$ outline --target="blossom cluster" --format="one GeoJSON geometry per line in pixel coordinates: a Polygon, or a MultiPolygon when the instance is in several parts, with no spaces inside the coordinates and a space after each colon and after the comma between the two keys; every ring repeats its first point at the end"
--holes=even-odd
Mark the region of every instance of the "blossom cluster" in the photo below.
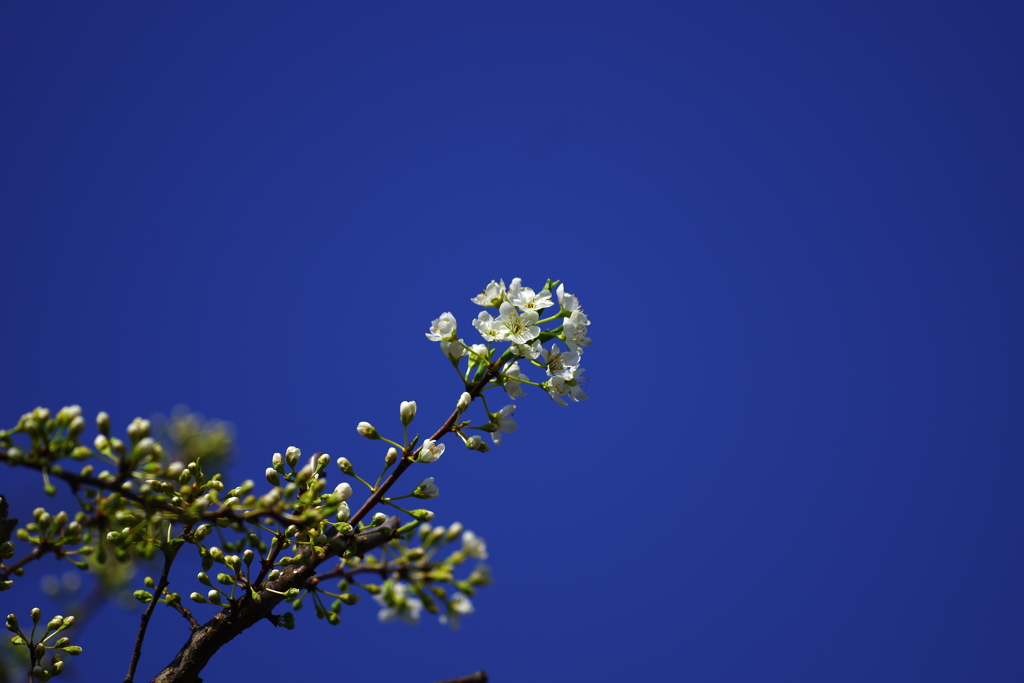
{"type": "MultiPolygon", "coordinates": [[[[587,399],[583,386],[581,359],[591,340],[587,333],[590,322],[577,297],[565,291],[564,284],[549,281],[538,291],[523,285],[520,278],[514,278],[507,287],[503,280],[491,281],[471,302],[484,307],[471,323],[485,343],[469,344],[459,336],[457,320],[453,313],[445,312],[432,322],[426,338],[439,342],[442,350],[457,367],[462,358],[468,357],[467,384],[481,376],[486,368],[498,365],[492,382],[503,387],[509,397],[515,399],[524,395],[522,384],[538,386],[545,390],[553,400],[563,406],[587,399]],[[543,369],[547,378],[541,382],[530,381],[520,364],[529,363],[543,369]],[[496,355],[496,344],[509,343],[504,353],[496,355]],[[548,330],[541,327],[546,323],[553,324],[548,330]]],[[[490,415],[492,439],[498,445],[501,432],[509,433],[517,427],[512,417],[515,407],[513,403],[490,415]]]]}

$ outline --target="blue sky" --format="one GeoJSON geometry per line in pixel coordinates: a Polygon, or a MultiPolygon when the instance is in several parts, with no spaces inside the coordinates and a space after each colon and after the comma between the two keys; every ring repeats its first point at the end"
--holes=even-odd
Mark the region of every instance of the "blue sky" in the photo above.
{"type": "MultiPolygon", "coordinates": [[[[355,423],[396,424],[399,401],[416,399],[423,431],[440,422],[460,389],[425,329],[441,311],[453,311],[469,339],[473,297],[492,278],[563,279],[592,318],[588,402],[562,409],[536,390],[517,401],[519,430],[487,455],[452,450],[431,469],[443,492],[433,506],[441,522],[459,520],[488,540],[496,584],[477,595],[477,611],[456,634],[435,623],[378,626],[372,603],[346,609],[339,629],[300,613],[296,632],[260,627],[223,650],[206,677],[289,675],[306,663],[327,680],[430,681],[486,669],[494,680],[881,681],[1017,681],[1024,673],[1024,428],[1022,424],[1024,97],[1021,9],[1009,3],[752,4],[746,3],[423,5],[126,4],[6,4],[0,10],[0,213],[4,250],[0,299],[7,316],[0,415],[6,426],[37,404],[109,411],[119,426],[180,404],[235,424],[239,452],[230,476],[256,479],[274,453],[291,445],[377,465],[382,450],[355,434],[355,423]]],[[[110,608],[80,635],[90,680],[124,676],[137,617],[110,608]]],[[[153,675],[187,636],[182,619],[158,611],[139,676],[153,675]]],[[[0,490],[31,510],[36,493],[5,471],[0,490]]],[[[172,578],[185,594],[199,586],[184,569],[172,578]]]]}

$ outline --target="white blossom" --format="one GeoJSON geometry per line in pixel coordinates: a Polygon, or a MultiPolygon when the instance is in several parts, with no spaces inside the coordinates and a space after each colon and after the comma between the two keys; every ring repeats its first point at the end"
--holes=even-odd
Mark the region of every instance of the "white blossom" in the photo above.
{"type": "Polygon", "coordinates": [[[531,344],[512,344],[511,347],[514,354],[522,358],[527,358],[533,360],[539,356],[542,348],[539,340],[534,339],[531,344]]]}
{"type": "Polygon", "coordinates": [[[428,439],[424,441],[422,446],[418,453],[417,461],[423,463],[430,463],[439,459],[445,450],[445,444],[437,443],[434,440],[428,439]]]}
{"type": "Polygon", "coordinates": [[[517,428],[517,424],[512,417],[516,408],[515,404],[509,404],[502,408],[498,413],[493,416],[495,422],[498,426],[498,431],[492,432],[491,435],[495,445],[500,445],[501,438],[500,433],[513,433],[517,428]]]}
{"type": "Polygon", "coordinates": [[[440,341],[444,339],[450,340],[455,338],[457,327],[457,323],[455,318],[451,312],[443,312],[440,317],[431,322],[430,332],[424,334],[430,341],[440,341]]]}
{"type": "Polygon", "coordinates": [[[564,287],[564,283],[559,285],[556,291],[556,296],[559,305],[562,311],[569,313],[577,310],[581,310],[578,299],[574,295],[566,293],[564,287]]]}
{"type": "Polygon", "coordinates": [[[410,586],[403,582],[396,582],[389,586],[386,582],[384,591],[372,597],[383,607],[378,613],[378,619],[382,622],[392,622],[396,617],[401,619],[406,623],[412,625],[417,623],[423,607],[422,601],[417,597],[409,596],[410,586]]]}
{"type": "Polygon", "coordinates": [[[541,355],[546,365],[546,372],[549,377],[558,377],[564,380],[572,379],[574,371],[578,366],[580,362],[579,352],[571,351],[562,352],[556,343],[552,343],[550,350],[541,348],[541,355]]]}
{"type": "Polygon", "coordinates": [[[488,558],[487,549],[485,541],[476,535],[471,530],[467,530],[462,533],[461,542],[462,540],[462,552],[468,557],[475,558],[483,560],[488,558]]]}
{"type": "MultiPolygon", "coordinates": [[[[481,311],[472,323],[484,339],[495,342],[503,341],[506,336],[506,328],[498,323],[498,321],[486,311],[481,311]]],[[[477,345],[473,345],[474,352],[477,345]]],[[[502,305],[508,305],[507,303],[502,305]]]]}
{"type": "Polygon", "coordinates": [[[550,396],[554,400],[560,405],[567,406],[566,398],[576,402],[589,399],[581,387],[578,379],[584,368],[577,368],[573,373],[573,377],[569,380],[562,379],[561,377],[553,377],[547,384],[547,389],[550,396]]]}
{"type": "Polygon", "coordinates": [[[504,339],[520,344],[526,344],[540,335],[541,329],[536,323],[539,317],[536,311],[518,312],[510,302],[504,302],[499,309],[501,314],[495,321],[496,325],[501,327],[504,331],[504,339]]]}
{"type": "Polygon", "coordinates": [[[413,494],[416,498],[425,499],[432,499],[438,497],[439,493],[439,488],[434,483],[434,478],[430,477],[420,482],[420,483],[413,492],[413,494]]]}
{"type": "Polygon", "coordinates": [[[340,522],[347,522],[351,515],[351,511],[349,506],[347,502],[343,501],[340,505],[337,514],[337,520],[340,522]]]}
{"type": "Polygon", "coordinates": [[[453,360],[460,360],[466,353],[466,346],[462,340],[441,340],[440,344],[442,352],[447,356],[453,360]]]}
{"type": "Polygon", "coordinates": [[[474,612],[474,608],[470,599],[460,592],[454,592],[449,599],[448,609],[447,613],[439,616],[440,623],[449,625],[453,630],[457,630],[460,625],[460,619],[462,615],[470,614],[474,612]]]}
{"type": "Polygon", "coordinates": [[[569,317],[563,325],[563,333],[566,344],[571,350],[582,353],[581,348],[590,345],[592,340],[586,336],[587,328],[590,322],[582,311],[577,310],[572,312],[569,317]]]}
{"type": "Polygon", "coordinates": [[[526,311],[530,310],[535,311],[539,311],[544,309],[553,305],[554,303],[551,299],[551,294],[550,290],[541,290],[538,294],[528,287],[522,287],[512,296],[510,296],[510,302],[521,310],[526,311]]]}
{"type": "Polygon", "coordinates": [[[521,371],[518,362],[514,362],[505,370],[504,374],[506,378],[504,383],[504,387],[510,398],[517,398],[525,395],[520,384],[521,379],[528,379],[521,371]]]}
{"type": "Polygon", "coordinates": [[[473,398],[469,392],[463,392],[460,397],[457,403],[457,410],[461,412],[465,411],[469,406],[473,399],[473,398]]]}
{"type": "Polygon", "coordinates": [[[472,303],[483,306],[492,306],[496,308],[505,300],[505,286],[503,281],[496,282],[492,280],[485,288],[483,292],[471,299],[472,303]]]}

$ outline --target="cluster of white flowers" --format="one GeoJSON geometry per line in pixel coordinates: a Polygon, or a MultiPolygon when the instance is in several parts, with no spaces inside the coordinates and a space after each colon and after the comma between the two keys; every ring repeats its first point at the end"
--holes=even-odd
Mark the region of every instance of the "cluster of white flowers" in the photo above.
{"type": "MultiPolygon", "coordinates": [[[[562,405],[587,399],[583,384],[581,361],[584,349],[592,343],[586,332],[590,322],[575,296],[566,292],[563,283],[552,291],[554,284],[549,281],[540,291],[522,285],[521,278],[514,278],[507,287],[503,280],[492,281],[470,301],[483,307],[497,309],[496,314],[487,310],[482,310],[471,323],[487,343],[469,345],[459,337],[456,317],[450,312],[445,312],[431,323],[427,338],[440,343],[443,351],[457,366],[460,359],[468,355],[470,364],[466,377],[468,388],[471,371],[491,364],[495,357],[492,344],[509,342],[509,349],[497,358],[501,363],[499,375],[494,381],[505,389],[509,397],[515,399],[524,395],[523,383],[542,387],[553,400],[562,405]],[[545,370],[548,379],[540,383],[531,381],[524,373],[519,361],[528,362],[545,370]],[[547,330],[542,330],[541,324],[561,321],[547,330]]],[[[510,433],[517,428],[512,416],[516,405],[509,405],[490,415],[490,432],[496,445],[500,443],[502,433],[510,433]]],[[[466,438],[467,447],[476,448],[477,441],[466,438]]]]}

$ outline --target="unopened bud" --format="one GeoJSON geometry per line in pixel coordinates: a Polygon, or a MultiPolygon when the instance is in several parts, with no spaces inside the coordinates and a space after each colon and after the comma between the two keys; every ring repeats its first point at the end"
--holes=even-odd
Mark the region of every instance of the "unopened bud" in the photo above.
{"type": "Polygon", "coordinates": [[[463,530],[463,525],[459,522],[455,522],[449,527],[446,539],[449,543],[453,541],[460,536],[463,530]]]}
{"type": "Polygon", "coordinates": [[[431,521],[434,517],[434,513],[428,510],[424,509],[415,510],[409,512],[416,520],[423,522],[427,522],[431,521]]]}
{"type": "Polygon", "coordinates": [[[110,425],[110,416],[104,411],[102,411],[97,414],[96,421],[97,427],[100,432],[105,435],[109,435],[110,425]]]}
{"type": "Polygon", "coordinates": [[[471,435],[466,441],[466,445],[469,450],[479,450],[483,442],[482,438],[478,435],[471,435]]]}
{"type": "Polygon", "coordinates": [[[351,463],[347,458],[343,457],[339,457],[337,461],[337,465],[342,472],[349,475],[353,474],[354,469],[351,463]]]}
{"type": "Polygon", "coordinates": [[[472,401],[472,396],[467,392],[463,392],[460,397],[457,403],[457,409],[460,413],[466,410],[472,401]]]}
{"type": "Polygon", "coordinates": [[[277,471],[272,468],[267,468],[265,474],[268,481],[271,485],[278,486],[280,483],[280,477],[277,471]]]}
{"type": "Polygon", "coordinates": [[[285,459],[289,466],[294,468],[298,461],[301,456],[301,450],[296,447],[287,447],[285,455],[285,459]]]}
{"type": "Polygon", "coordinates": [[[351,497],[353,491],[351,485],[345,482],[342,482],[337,485],[333,493],[340,501],[344,501],[351,497]]]}
{"type": "Polygon", "coordinates": [[[359,423],[357,426],[357,432],[361,435],[367,438],[376,440],[381,438],[376,429],[369,423],[364,421],[359,423]]]}
{"type": "Polygon", "coordinates": [[[391,466],[397,461],[398,457],[398,452],[396,448],[390,447],[386,455],[385,460],[386,466],[391,466]]]}
{"type": "Polygon", "coordinates": [[[329,455],[325,453],[322,453],[317,460],[316,469],[320,471],[324,470],[328,465],[331,459],[329,455]]]}
{"type": "Polygon", "coordinates": [[[71,420],[68,429],[69,433],[73,435],[77,435],[81,433],[85,430],[86,424],[84,419],[80,414],[71,420]]]}
{"type": "Polygon", "coordinates": [[[374,514],[371,522],[371,526],[378,526],[383,525],[387,518],[386,514],[379,512],[374,514]]]}
{"type": "Polygon", "coordinates": [[[351,515],[351,511],[349,506],[347,502],[342,502],[339,507],[337,514],[337,520],[340,522],[347,522],[351,515]]]}
{"type": "Polygon", "coordinates": [[[400,405],[400,417],[403,425],[407,425],[412,422],[415,417],[417,409],[416,401],[403,401],[400,405]]]}
{"type": "Polygon", "coordinates": [[[94,442],[94,446],[96,450],[101,451],[106,450],[109,446],[109,440],[104,434],[100,434],[95,437],[94,442]]]}
{"type": "Polygon", "coordinates": [[[221,596],[219,592],[215,589],[211,589],[207,594],[206,599],[210,602],[214,604],[221,605],[221,596]]]}

